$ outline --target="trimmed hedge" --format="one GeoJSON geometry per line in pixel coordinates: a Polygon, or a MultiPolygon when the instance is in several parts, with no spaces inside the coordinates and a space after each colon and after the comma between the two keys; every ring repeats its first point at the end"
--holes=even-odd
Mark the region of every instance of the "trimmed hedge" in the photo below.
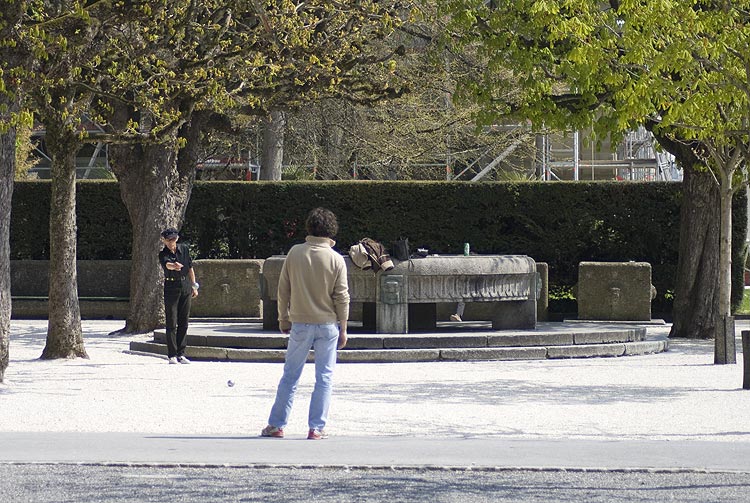
{"type": "MultiPolygon", "coordinates": [[[[76,209],[78,234],[77,247],[77,256],[79,260],[129,260],[131,256],[132,230],[127,211],[121,198],[119,183],[112,181],[90,180],[81,180],[76,183],[76,209]]],[[[47,179],[40,181],[17,181],[14,185],[10,233],[11,253],[11,260],[31,259],[36,260],[49,260],[49,220],[51,185],[47,179]]]]}
{"type": "MultiPolygon", "coordinates": [[[[652,265],[653,281],[658,293],[653,312],[669,313],[678,253],[681,184],[672,182],[629,183],[615,182],[495,182],[487,183],[433,182],[196,182],[182,231],[184,239],[191,242],[196,258],[262,258],[285,252],[293,244],[305,239],[304,218],[311,207],[326,206],[339,216],[338,250],[345,251],[361,237],[369,236],[388,246],[398,237],[408,237],[412,248],[423,247],[440,254],[462,254],[464,242],[470,243],[472,252],[483,254],[525,254],[549,264],[552,293],[567,292],[576,282],[579,261],[647,261],[652,265]]],[[[132,234],[116,181],[83,181],[78,183],[78,255],[80,259],[129,259],[132,234]]],[[[48,259],[49,182],[16,182],[11,231],[11,259],[48,259]]],[[[736,197],[734,208],[735,284],[740,290],[747,217],[747,203],[744,191],[736,197]]],[[[576,311],[568,305],[560,310],[576,311]]]]}

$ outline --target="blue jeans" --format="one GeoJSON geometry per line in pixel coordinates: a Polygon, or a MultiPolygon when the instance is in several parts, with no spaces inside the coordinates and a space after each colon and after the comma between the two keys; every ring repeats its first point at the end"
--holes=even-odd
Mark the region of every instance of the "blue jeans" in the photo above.
{"type": "Polygon", "coordinates": [[[331,396],[332,384],[332,376],[336,361],[339,329],[337,324],[314,324],[292,323],[285,360],[283,375],[278,386],[275,401],[270,414],[268,423],[279,428],[286,426],[292,406],[297,385],[311,347],[315,352],[315,363],[316,377],[314,389],[311,398],[308,419],[308,425],[310,429],[322,430],[326,425],[331,396]]]}

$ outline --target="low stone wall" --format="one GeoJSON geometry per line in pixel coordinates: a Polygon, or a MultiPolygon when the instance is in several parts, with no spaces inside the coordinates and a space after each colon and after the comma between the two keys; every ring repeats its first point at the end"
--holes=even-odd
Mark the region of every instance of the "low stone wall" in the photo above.
{"type": "MultiPolygon", "coordinates": [[[[200,294],[191,307],[191,315],[197,317],[259,317],[263,315],[260,287],[260,276],[263,260],[248,259],[244,260],[196,260],[194,264],[197,278],[201,285],[200,294]]],[[[82,317],[88,319],[124,319],[128,313],[130,261],[78,261],[79,296],[82,317]]],[[[18,319],[42,319],[47,317],[48,274],[49,262],[40,260],[11,260],[11,273],[12,317],[18,319]]],[[[547,263],[537,263],[536,267],[541,279],[541,291],[537,303],[537,320],[547,320],[548,292],[547,263]]],[[[464,320],[477,320],[488,319],[492,306],[487,303],[476,302],[466,304],[464,320]]],[[[455,311],[456,303],[437,303],[437,319],[446,319],[455,311]]],[[[362,321],[362,302],[353,302],[351,307],[352,319],[362,321]]]]}
{"type": "MultiPolygon", "coordinates": [[[[130,289],[129,281],[130,271],[130,261],[122,260],[105,261],[95,260],[77,261],[78,289],[79,297],[113,297],[128,298],[130,289]]],[[[11,276],[11,297],[47,297],[49,288],[49,260],[12,260],[10,264],[11,276]]]]}
{"type": "MultiPolygon", "coordinates": [[[[191,317],[261,317],[259,276],[263,260],[243,260],[195,260],[194,265],[197,278],[201,285],[200,294],[191,307],[191,317]]],[[[130,261],[77,261],[79,301],[82,319],[124,319],[128,313],[130,285],[130,261]]],[[[10,263],[11,278],[12,317],[18,319],[42,319],[48,316],[49,260],[17,260],[10,263]]]]}
{"type": "MultiPolygon", "coordinates": [[[[124,319],[128,313],[130,261],[77,261],[79,304],[81,317],[85,319],[124,319]]],[[[44,319],[48,318],[49,260],[12,260],[10,264],[11,277],[12,319],[44,319]]]]}

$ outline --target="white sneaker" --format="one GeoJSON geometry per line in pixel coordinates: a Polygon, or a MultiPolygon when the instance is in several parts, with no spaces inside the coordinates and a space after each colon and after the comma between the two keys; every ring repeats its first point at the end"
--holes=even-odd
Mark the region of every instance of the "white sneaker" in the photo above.
{"type": "Polygon", "coordinates": [[[454,314],[450,315],[450,320],[456,322],[460,322],[462,321],[461,317],[457,314],[454,314]]]}
{"type": "Polygon", "coordinates": [[[184,356],[178,356],[176,361],[182,364],[189,364],[191,363],[189,359],[188,359],[184,356]]]}
{"type": "Polygon", "coordinates": [[[168,359],[168,363],[171,364],[176,364],[178,363],[177,358],[173,357],[169,357],[168,359]]]}

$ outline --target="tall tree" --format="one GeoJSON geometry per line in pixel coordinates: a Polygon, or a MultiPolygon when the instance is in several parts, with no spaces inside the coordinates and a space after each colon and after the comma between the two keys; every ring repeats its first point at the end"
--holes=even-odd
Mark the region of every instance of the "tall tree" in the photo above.
{"type": "Polygon", "coordinates": [[[195,151],[199,142],[190,140],[215,127],[224,127],[223,113],[233,109],[259,115],[299,104],[322,95],[349,96],[381,96],[396,92],[389,84],[389,72],[384,72],[379,80],[370,76],[373,67],[386,67],[389,59],[368,49],[371,38],[386,36],[403,8],[399,2],[358,1],[350,0],[334,3],[321,0],[302,2],[202,2],[200,7],[176,2],[166,11],[153,15],[159,22],[149,30],[149,36],[134,36],[127,52],[141,55],[120,60],[121,73],[130,77],[111,83],[113,96],[100,113],[101,121],[117,131],[129,125],[143,137],[139,145],[115,145],[110,151],[133,227],[133,266],[131,276],[131,306],[124,332],[143,332],[152,330],[162,322],[159,306],[158,265],[156,259],[158,229],[168,224],[180,227],[195,174],[195,151]],[[199,121],[195,115],[206,111],[199,121]]]}
{"type": "Polygon", "coordinates": [[[22,99],[32,107],[43,120],[48,130],[48,142],[52,155],[52,193],[49,231],[51,235],[50,266],[49,318],[47,339],[42,358],[86,357],[81,331],[76,278],[75,177],[75,154],[80,146],[80,123],[82,110],[88,108],[90,93],[86,91],[87,79],[81,70],[80,62],[94,56],[97,25],[88,21],[89,3],[80,1],[58,2],[29,1],[25,2],[8,2],[3,14],[14,17],[12,41],[3,44],[4,52],[12,47],[15,54],[3,61],[15,66],[5,68],[4,77],[12,79],[13,87],[7,87],[8,79],[3,82],[16,99],[22,99]]]}
{"type": "Polygon", "coordinates": [[[9,243],[10,229],[11,205],[16,162],[16,130],[21,120],[21,82],[17,74],[19,68],[25,67],[30,58],[28,54],[17,46],[17,36],[15,29],[27,7],[24,1],[7,2],[0,16],[0,102],[0,384],[4,379],[4,375],[9,363],[11,302],[10,285],[10,247],[9,243]]]}
{"type": "MultiPolygon", "coordinates": [[[[581,127],[593,121],[598,134],[617,133],[649,121],[657,136],[690,148],[690,159],[680,159],[690,167],[707,171],[718,189],[720,223],[717,276],[713,278],[718,294],[718,308],[713,322],[717,328],[715,363],[734,362],[733,333],[724,329],[730,316],[731,262],[731,195],[745,182],[750,114],[750,67],[748,2],[718,2],[699,0],[679,2],[621,2],[613,0],[607,5],[594,0],[577,2],[550,0],[502,1],[489,4],[478,0],[446,0],[443,4],[454,17],[455,40],[481,46],[487,59],[487,72],[461,89],[465,98],[481,101],[490,117],[507,114],[531,118],[535,123],[563,127],[581,127]],[[494,100],[508,79],[492,77],[498,67],[511,69],[510,79],[523,85],[519,94],[513,102],[494,100]],[[697,159],[698,166],[688,164],[697,159]]],[[[714,307],[701,296],[692,306],[708,314],[714,307]]],[[[692,253],[692,249],[681,249],[681,253],[692,253]]]]}
{"type": "Polygon", "coordinates": [[[28,100],[46,129],[46,143],[51,156],[51,172],[49,300],[49,318],[46,344],[41,356],[45,359],[87,357],[82,336],[79,302],[77,292],[77,238],[75,206],[76,155],[85,136],[84,115],[91,103],[98,78],[94,69],[108,38],[104,30],[106,23],[95,16],[102,14],[100,3],[71,0],[51,3],[40,2],[29,5],[23,25],[24,42],[35,57],[29,69],[24,75],[28,100]]]}

